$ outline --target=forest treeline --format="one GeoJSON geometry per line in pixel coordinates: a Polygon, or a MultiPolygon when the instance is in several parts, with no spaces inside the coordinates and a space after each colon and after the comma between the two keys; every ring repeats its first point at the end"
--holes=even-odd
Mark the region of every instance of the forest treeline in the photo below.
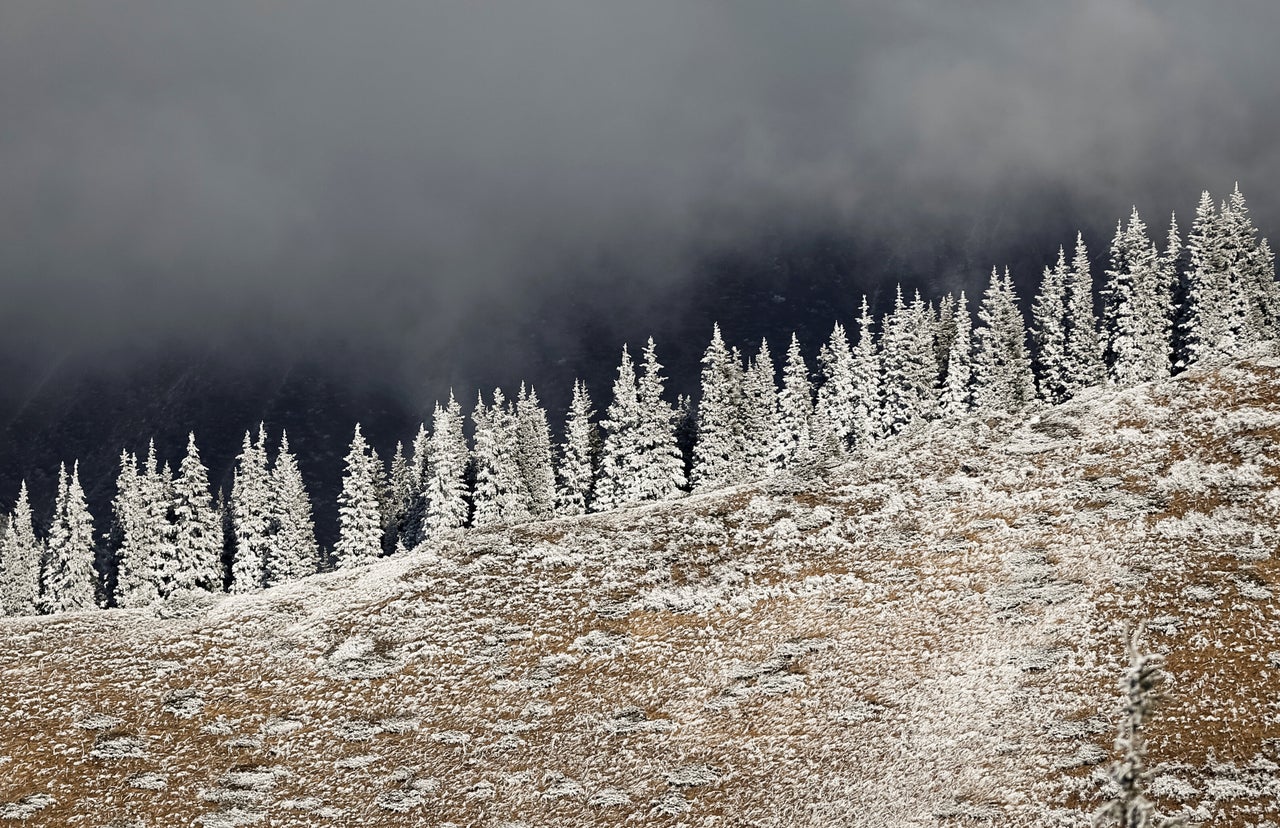
{"type": "Polygon", "coordinates": [[[452,395],[387,462],[379,457],[355,426],[338,503],[340,535],[332,550],[316,544],[310,497],[285,433],[274,442],[263,427],[245,435],[230,490],[213,493],[193,434],[177,466],[157,458],[153,444],[144,456],[122,452],[109,530],[98,535],[74,465],[61,468],[51,524],[37,528],[25,482],[9,517],[0,523],[0,612],[19,615],[147,605],[173,597],[225,591],[250,592],[333,568],[356,565],[467,527],[499,526],[658,501],[837,460],[926,421],[994,410],[1016,412],[1037,401],[1056,405],[1095,385],[1125,387],[1166,377],[1191,365],[1232,358],[1254,343],[1277,338],[1280,304],[1272,251],[1254,227],[1239,187],[1220,203],[1204,192],[1185,242],[1174,218],[1163,241],[1154,242],[1136,208],[1117,228],[1099,284],[1081,236],[1045,270],[1027,324],[1009,272],[993,270],[974,319],[966,293],[929,300],[897,292],[893,307],[875,319],[864,296],[853,335],[838,321],[812,367],[794,334],[782,356],[781,381],[767,340],[744,350],[726,343],[717,325],[702,358],[700,397],[669,400],[656,346],[651,338],[636,359],[624,345],[609,404],[599,417],[586,387],[576,381],[561,443],[553,443],[548,416],[533,388],[522,385],[514,397],[478,394],[470,412],[472,439],[467,441],[463,408],[452,395]]]}

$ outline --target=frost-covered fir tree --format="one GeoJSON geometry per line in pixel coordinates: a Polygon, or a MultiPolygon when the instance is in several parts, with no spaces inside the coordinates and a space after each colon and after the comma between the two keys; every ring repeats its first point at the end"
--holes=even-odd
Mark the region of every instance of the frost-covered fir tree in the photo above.
{"type": "Polygon", "coordinates": [[[389,465],[386,478],[387,488],[387,496],[384,506],[383,522],[384,526],[383,549],[388,555],[404,547],[404,533],[411,507],[412,491],[409,462],[404,453],[403,444],[398,441],[389,465]]]}
{"type": "Polygon", "coordinates": [[[401,528],[401,541],[407,550],[416,547],[425,538],[427,505],[426,496],[429,458],[430,452],[430,435],[424,423],[420,425],[412,444],[408,470],[408,504],[403,524],[401,528]]]}
{"type": "Polygon", "coordinates": [[[940,403],[941,416],[948,417],[961,416],[973,408],[972,374],[973,368],[973,342],[972,321],[965,292],[961,291],[953,313],[954,330],[951,336],[951,344],[946,362],[947,366],[940,403]]]}
{"type": "Polygon", "coordinates": [[[674,499],[680,496],[686,484],[683,458],[677,444],[676,431],[677,412],[664,398],[665,378],[661,373],[663,366],[658,362],[654,340],[650,336],[646,345],[642,372],[638,381],[637,398],[640,414],[636,443],[634,487],[634,500],[642,501],[674,499]]]}
{"type": "Polygon", "coordinates": [[[949,292],[940,301],[938,310],[936,315],[937,321],[934,340],[936,361],[938,369],[937,387],[941,393],[947,369],[950,354],[956,333],[956,298],[954,294],[949,292]]]}
{"type": "Polygon", "coordinates": [[[231,509],[235,538],[235,549],[231,569],[231,593],[246,593],[261,590],[265,581],[265,563],[271,543],[271,517],[274,511],[273,494],[268,467],[264,430],[260,423],[256,440],[247,430],[242,443],[242,453],[238,456],[231,494],[231,509]]]}
{"type": "Polygon", "coordinates": [[[39,609],[41,567],[45,549],[36,535],[27,487],[24,479],[21,484],[14,510],[7,520],[7,529],[0,540],[0,615],[19,616],[36,615],[39,609]]]}
{"type": "Polygon", "coordinates": [[[1134,208],[1127,226],[1118,223],[1111,251],[1111,262],[1103,292],[1107,355],[1112,381],[1123,387],[1167,377],[1171,367],[1172,342],[1168,334],[1173,314],[1171,287],[1166,283],[1160,255],[1148,236],[1145,224],[1134,208]]]}
{"type": "Polygon", "coordinates": [[[852,374],[853,402],[852,442],[858,447],[867,446],[882,435],[882,391],[878,347],[873,329],[874,321],[870,313],[866,295],[862,299],[858,323],[859,329],[858,341],[853,352],[852,374]]]}
{"type": "Polygon", "coordinates": [[[516,458],[525,493],[526,508],[534,519],[544,519],[552,516],[555,506],[555,485],[550,432],[546,411],[542,408],[535,389],[527,388],[522,383],[516,406],[516,458]]]}
{"type": "Polygon", "coordinates": [[[1033,302],[1032,317],[1032,337],[1036,347],[1035,365],[1037,370],[1039,398],[1051,404],[1057,404],[1069,397],[1068,366],[1066,360],[1066,287],[1068,276],[1068,268],[1064,249],[1060,247],[1056,265],[1045,268],[1040,288],[1033,302]]]}
{"type": "Polygon", "coordinates": [[[741,373],[722,337],[717,323],[713,328],[713,335],[701,361],[701,397],[697,406],[697,437],[693,451],[692,483],[695,489],[715,488],[739,481],[742,472],[743,424],[740,401],[742,396],[741,373]]]}
{"type": "Polygon", "coordinates": [[[334,550],[337,566],[343,568],[362,565],[376,559],[381,552],[382,522],[376,477],[379,471],[375,466],[375,460],[361,431],[361,427],[357,423],[345,462],[341,494],[339,498],[339,538],[334,550]]]}
{"type": "Polygon", "coordinates": [[[811,429],[814,410],[812,392],[808,368],[805,362],[797,336],[793,332],[783,370],[783,385],[778,397],[779,417],[771,465],[775,468],[784,469],[792,467],[800,456],[807,454],[811,447],[811,429]]]}
{"type": "MultiPolygon", "coordinates": [[[[116,482],[116,495],[113,501],[113,535],[116,539],[116,582],[114,592],[114,606],[129,608],[146,606],[159,599],[158,580],[158,538],[150,523],[136,456],[125,450],[120,456],[120,469],[116,482]]],[[[154,462],[154,443],[150,452],[154,462]]]]}
{"type": "Polygon", "coordinates": [[[855,374],[854,357],[844,327],[837,321],[827,342],[820,350],[818,359],[820,380],[815,411],[821,420],[829,424],[829,432],[836,440],[841,451],[853,447],[856,415],[855,408],[855,374]]]}
{"type": "Polygon", "coordinates": [[[893,311],[885,320],[881,348],[881,373],[884,398],[883,428],[886,433],[898,433],[915,421],[935,416],[937,408],[935,386],[938,372],[933,340],[934,322],[931,314],[917,291],[910,306],[904,304],[901,289],[898,285],[893,311]]]}
{"type": "Polygon", "coordinates": [[[625,344],[617,376],[613,385],[613,398],[600,425],[606,434],[602,447],[600,473],[596,485],[595,511],[606,511],[636,500],[635,470],[639,448],[639,433],[642,421],[634,363],[625,344]]]}
{"type": "Polygon", "coordinates": [[[981,326],[975,331],[976,346],[973,363],[973,401],[976,408],[1016,411],[1033,401],[1035,393],[1030,361],[1026,349],[1026,333],[1024,319],[1017,305],[1017,298],[1007,267],[1002,276],[993,268],[989,285],[985,293],[978,315],[981,326]]]}
{"type": "Polygon", "coordinates": [[[189,436],[186,452],[172,486],[171,525],[172,555],[162,566],[167,572],[165,579],[170,593],[196,589],[220,593],[224,581],[221,558],[222,544],[220,517],[217,513],[209,487],[207,470],[202,461],[192,432],[189,436]]]}
{"type": "Polygon", "coordinates": [[[595,414],[585,384],[575,379],[571,401],[565,424],[565,439],[560,451],[560,461],[558,467],[557,514],[563,516],[573,516],[585,514],[592,504],[594,483],[594,470],[599,444],[598,429],[593,420],[595,414]]]}
{"type": "Polygon", "coordinates": [[[758,479],[767,475],[772,471],[771,458],[777,438],[778,420],[778,393],[774,366],[767,341],[762,339],[760,346],[744,375],[742,403],[742,457],[744,476],[750,479],[758,479]]]}
{"type": "Polygon", "coordinates": [[[479,527],[514,524],[528,520],[530,516],[526,493],[517,458],[517,424],[515,415],[500,389],[494,389],[492,406],[486,406],[482,396],[478,397],[472,416],[474,428],[474,442],[475,482],[473,525],[479,527]]]}
{"type": "Polygon", "coordinates": [[[1068,395],[1072,396],[1084,389],[1102,384],[1105,380],[1104,344],[1099,332],[1097,318],[1094,310],[1093,281],[1087,249],[1082,234],[1078,233],[1071,268],[1066,280],[1064,307],[1064,346],[1065,382],[1068,395]]]}
{"type": "Polygon", "coordinates": [[[59,486],[41,579],[40,610],[46,614],[84,611],[96,608],[95,545],[93,523],[78,475],[78,463],[69,476],[64,465],[59,468],[59,486]]]}
{"type": "Polygon", "coordinates": [[[917,289],[908,310],[911,322],[909,373],[910,388],[914,399],[915,418],[920,419],[931,419],[937,416],[938,398],[939,365],[936,355],[937,321],[936,313],[930,304],[923,301],[917,289]]]}
{"type": "Polygon", "coordinates": [[[281,445],[271,472],[271,482],[275,493],[271,518],[273,541],[264,561],[264,578],[267,586],[295,580],[313,574],[319,569],[320,557],[315,536],[311,502],[296,457],[291,450],[286,431],[281,435],[281,445]]]}
{"type": "Polygon", "coordinates": [[[425,466],[425,503],[424,538],[436,537],[444,532],[466,526],[469,510],[467,499],[466,476],[470,453],[465,439],[461,409],[451,390],[447,405],[435,404],[429,451],[425,466]]]}

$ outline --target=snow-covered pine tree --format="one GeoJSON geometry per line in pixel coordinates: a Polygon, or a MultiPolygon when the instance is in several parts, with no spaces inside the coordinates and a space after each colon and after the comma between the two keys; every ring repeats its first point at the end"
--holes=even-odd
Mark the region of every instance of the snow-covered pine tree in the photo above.
{"type": "Polygon", "coordinates": [[[1148,237],[1145,224],[1134,207],[1127,226],[1118,223],[1111,251],[1111,265],[1106,274],[1107,281],[1103,291],[1107,355],[1112,381],[1123,387],[1167,377],[1171,366],[1172,343],[1166,332],[1172,318],[1172,292],[1165,283],[1159,252],[1148,237]]]}
{"type": "Polygon", "coordinates": [[[557,514],[563,516],[575,516],[585,514],[591,505],[593,495],[595,462],[599,439],[597,427],[593,421],[595,414],[585,384],[575,379],[571,401],[565,424],[565,439],[560,450],[560,461],[558,465],[557,514]]]}
{"type": "Polygon", "coordinates": [[[661,373],[663,366],[658,362],[654,340],[651,336],[647,342],[643,357],[643,369],[638,381],[637,396],[640,418],[637,434],[634,499],[639,501],[666,500],[680,497],[686,484],[683,459],[676,438],[676,410],[664,399],[665,379],[661,373]]]}
{"type": "Polygon", "coordinates": [[[263,587],[265,580],[265,562],[271,543],[271,518],[274,508],[265,442],[264,428],[260,423],[256,440],[247,430],[242,443],[242,453],[238,455],[231,496],[231,508],[236,546],[231,568],[231,592],[239,594],[257,591],[263,587]]]}
{"type": "Polygon", "coordinates": [[[476,472],[473,525],[479,527],[515,524],[529,519],[530,515],[516,454],[517,426],[516,417],[501,390],[495,388],[492,406],[486,406],[482,396],[478,396],[476,407],[472,416],[474,427],[474,457],[476,472]]]}
{"type": "Polygon", "coordinates": [[[1037,374],[1039,398],[1051,404],[1062,403],[1069,395],[1068,366],[1066,360],[1066,287],[1068,272],[1064,247],[1060,248],[1056,265],[1045,267],[1040,288],[1033,302],[1032,338],[1036,347],[1035,365],[1037,374]]]}
{"type": "Polygon", "coordinates": [[[678,394],[675,406],[675,429],[677,445],[683,461],[684,476],[686,480],[692,478],[692,467],[693,453],[697,435],[697,423],[696,408],[691,397],[686,394],[678,394]]]}
{"type": "Polygon", "coordinates": [[[883,426],[886,433],[897,434],[915,421],[935,416],[937,408],[935,385],[938,373],[934,347],[934,319],[917,291],[910,306],[904,305],[900,284],[896,290],[894,309],[885,321],[881,349],[881,366],[884,397],[883,426]]]}
{"type": "Polygon", "coordinates": [[[163,564],[168,573],[165,579],[171,592],[196,589],[220,593],[224,580],[221,558],[222,548],[221,525],[209,487],[207,470],[201,461],[194,434],[190,432],[185,454],[172,487],[172,557],[163,564]]]}
{"type": "Polygon", "coordinates": [[[745,375],[743,386],[743,460],[744,476],[750,479],[758,479],[768,475],[773,470],[770,461],[777,438],[778,420],[778,393],[774,366],[767,341],[762,339],[760,346],[745,375]]]}
{"type": "Polygon", "coordinates": [[[411,506],[412,490],[409,462],[404,453],[403,443],[398,440],[387,471],[387,499],[384,509],[383,520],[384,524],[383,551],[389,555],[404,547],[404,532],[411,506]]]}
{"type": "MultiPolygon", "coordinates": [[[[113,600],[115,606],[127,608],[147,606],[159,598],[158,581],[157,539],[148,518],[148,509],[144,497],[142,477],[139,473],[137,457],[128,451],[123,451],[120,458],[120,468],[116,483],[117,494],[113,501],[114,535],[116,539],[116,579],[113,600]]],[[[154,443],[150,452],[154,459],[154,443]]]]}
{"type": "Polygon", "coordinates": [[[778,425],[771,463],[772,467],[783,469],[792,467],[798,457],[811,449],[811,423],[814,411],[811,385],[808,371],[797,336],[793,332],[783,370],[783,385],[778,397],[779,412],[778,425]]]}
{"type": "Polygon", "coordinates": [[[739,401],[742,392],[738,369],[716,323],[713,328],[713,335],[701,361],[701,397],[697,406],[697,437],[693,451],[692,483],[695,489],[715,488],[736,482],[742,466],[742,432],[743,426],[739,401]]]}
{"type": "Polygon", "coordinates": [[[948,292],[940,301],[937,313],[937,321],[935,337],[935,356],[938,368],[937,387],[940,393],[944,386],[944,382],[951,350],[956,334],[956,299],[954,293],[948,292]]]}
{"type": "Polygon", "coordinates": [[[1026,351],[1026,334],[1024,318],[1017,304],[1017,298],[1007,267],[1002,276],[993,268],[989,285],[985,292],[978,316],[982,325],[976,331],[976,349],[973,362],[973,389],[974,407],[980,408],[1017,411],[1034,400],[1035,393],[1030,361],[1026,351]]]}
{"type": "Polygon", "coordinates": [[[466,476],[470,453],[467,446],[463,429],[463,418],[459,404],[451,391],[447,405],[436,403],[433,416],[433,425],[428,456],[426,461],[424,538],[435,537],[444,532],[466,526],[469,509],[467,497],[466,476]]]}
{"type": "Polygon", "coordinates": [[[856,415],[855,408],[855,378],[854,357],[844,327],[837,321],[828,342],[820,350],[818,360],[821,383],[818,389],[815,411],[823,422],[828,423],[831,436],[835,438],[841,451],[853,447],[856,415]]]}
{"type": "Polygon", "coordinates": [[[1210,193],[1204,190],[1200,197],[1188,242],[1189,262],[1186,274],[1187,290],[1187,305],[1183,312],[1181,338],[1187,364],[1208,361],[1228,354],[1234,350],[1232,332],[1235,325],[1233,318],[1238,307],[1230,281],[1230,275],[1223,250],[1225,243],[1223,226],[1210,193]]]}
{"type": "Polygon", "coordinates": [[[286,432],[282,432],[280,449],[271,472],[271,482],[275,493],[271,518],[273,542],[267,553],[264,564],[264,582],[268,586],[295,580],[318,572],[320,561],[319,551],[315,536],[311,502],[295,455],[291,450],[286,432]]]}
{"type": "Polygon", "coordinates": [[[859,337],[853,353],[853,371],[852,375],[853,397],[852,403],[853,417],[852,441],[857,448],[865,447],[882,435],[882,389],[878,347],[873,329],[874,321],[870,313],[867,298],[864,294],[861,303],[859,321],[859,337]]]}
{"type": "Polygon", "coordinates": [[[19,616],[36,615],[40,609],[40,577],[45,548],[36,535],[27,487],[24,479],[21,484],[16,504],[7,521],[8,526],[0,545],[0,615],[19,616]]]}
{"type": "Polygon", "coordinates": [[[600,473],[596,483],[595,511],[604,511],[619,507],[636,499],[634,480],[642,415],[640,409],[635,368],[625,344],[617,376],[613,385],[613,398],[601,423],[605,436],[602,448],[600,473]]]}
{"type": "Polygon", "coordinates": [[[535,389],[527,388],[522,382],[516,408],[516,461],[523,484],[528,512],[535,519],[544,519],[552,516],[555,506],[555,486],[550,431],[546,412],[541,405],[535,389]]]}
{"type": "Polygon", "coordinates": [[[401,529],[402,542],[407,549],[415,548],[425,537],[427,505],[426,498],[430,449],[430,436],[424,422],[419,427],[412,444],[408,470],[409,489],[408,504],[403,525],[401,529]]]}
{"type": "Polygon", "coordinates": [[[1237,339],[1241,345],[1275,338],[1277,323],[1280,319],[1280,286],[1275,282],[1274,259],[1266,239],[1259,242],[1245,199],[1237,184],[1221,211],[1230,263],[1229,272],[1232,276],[1240,303],[1237,339]]]}
{"type": "Polygon", "coordinates": [[[953,315],[954,325],[940,405],[942,416],[951,417],[962,416],[973,408],[972,374],[973,370],[973,328],[966,294],[961,290],[953,315]]]}
{"type": "Polygon", "coordinates": [[[41,580],[40,610],[45,614],[85,611],[96,608],[97,575],[95,569],[95,547],[93,521],[79,480],[77,463],[68,476],[64,463],[59,470],[59,487],[41,580]]]}
{"type": "Polygon", "coordinates": [[[1064,308],[1064,350],[1065,378],[1068,396],[1073,396],[1084,389],[1102,384],[1106,378],[1103,341],[1098,330],[1098,321],[1094,310],[1093,281],[1087,249],[1082,234],[1078,232],[1071,268],[1066,281],[1064,308]]]}
{"type": "Polygon", "coordinates": [[[931,419],[937,417],[938,399],[939,365],[936,355],[937,322],[936,313],[930,304],[923,301],[918,289],[909,308],[909,316],[911,320],[908,376],[914,404],[914,415],[916,419],[931,419]]]}
{"type": "Polygon", "coordinates": [[[375,460],[361,431],[361,427],[357,423],[345,462],[342,491],[339,497],[339,539],[334,549],[337,567],[344,568],[358,566],[375,560],[381,552],[382,522],[380,504],[378,499],[375,460]]]}

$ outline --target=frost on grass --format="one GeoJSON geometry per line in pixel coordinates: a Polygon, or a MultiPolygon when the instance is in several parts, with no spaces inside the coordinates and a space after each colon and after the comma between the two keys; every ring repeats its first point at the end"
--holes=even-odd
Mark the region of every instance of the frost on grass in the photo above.
{"type": "Polygon", "coordinates": [[[168,775],[156,772],[142,772],[130,776],[127,781],[130,787],[137,789],[158,791],[166,788],[168,783],[168,775]]]}
{"type": "Polygon", "coordinates": [[[339,678],[356,680],[381,678],[401,670],[405,665],[403,658],[393,650],[389,644],[364,635],[353,634],[336,647],[321,664],[321,672],[339,678]]]}
{"type": "Polygon", "coordinates": [[[75,726],[80,729],[94,731],[107,731],[117,729],[123,724],[123,720],[117,716],[105,713],[95,712],[84,716],[75,722],[75,726]]]}
{"type": "Polygon", "coordinates": [[[666,774],[666,781],[672,786],[678,788],[690,788],[715,784],[722,780],[722,772],[714,767],[704,764],[693,764],[678,768],[666,774]]]}
{"type": "Polygon", "coordinates": [[[0,819],[13,820],[26,820],[35,815],[42,809],[56,805],[56,800],[50,795],[43,793],[35,793],[24,796],[14,802],[0,804],[0,819]]]}
{"type": "Polygon", "coordinates": [[[95,740],[90,756],[100,759],[116,759],[145,758],[147,754],[146,743],[143,739],[133,734],[117,732],[113,731],[99,735],[95,740]]]}
{"type": "Polygon", "coordinates": [[[192,718],[200,714],[204,706],[204,700],[197,690],[189,689],[184,689],[171,692],[164,700],[163,707],[164,711],[180,718],[192,718]]]}

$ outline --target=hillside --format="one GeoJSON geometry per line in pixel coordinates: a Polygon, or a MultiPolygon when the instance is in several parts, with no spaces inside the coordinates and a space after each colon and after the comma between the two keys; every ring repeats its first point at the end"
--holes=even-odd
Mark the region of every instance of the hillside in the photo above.
{"type": "Polygon", "coordinates": [[[1152,759],[1169,764],[1153,787],[1167,811],[1186,807],[1215,827],[1280,823],[1280,562],[1280,357],[1262,355],[1224,368],[1193,370],[1170,382],[1092,396],[1026,416],[934,423],[841,467],[613,513],[468,534],[379,563],[256,594],[163,609],[0,621],[0,819],[31,826],[663,825],[718,826],[1082,825],[1098,801],[1112,749],[1126,631],[1145,621],[1148,648],[1168,654],[1171,696],[1151,732],[1152,759]]]}

